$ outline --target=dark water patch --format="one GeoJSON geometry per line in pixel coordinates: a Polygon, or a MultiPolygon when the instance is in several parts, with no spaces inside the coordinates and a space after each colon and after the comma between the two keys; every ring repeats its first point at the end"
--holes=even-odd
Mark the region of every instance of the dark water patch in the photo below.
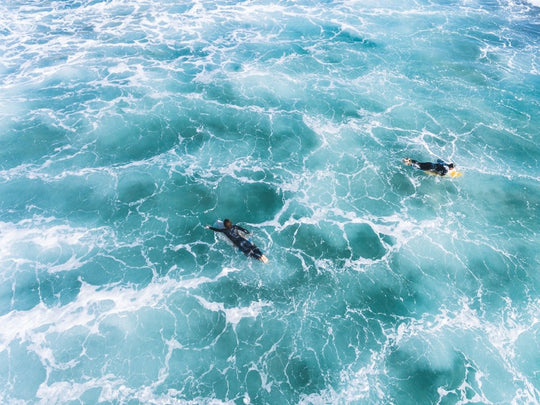
{"type": "Polygon", "coordinates": [[[186,248],[181,248],[177,250],[166,248],[164,253],[163,266],[161,265],[162,273],[165,274],[174,279],[180,279],[185,274],[191,274],[198,265],[197,260],[200,255],[196,255],[191,251],[186,248]]]}
{"type": "MultiPolygon", "coordinates": [[[[195,351],[184,348],[179,348],[173,350],[168,362],[170,370],[174,370],[174,373],[169,373],[161,389],[166,392],[170,389],[175,389],[179,392],[180,399],[204,397],[214,396],[216,393],[210,390],[212,386],[208,387],[206,384],[200,384],[200,379],[213,369],[222,370],[222,368],[215,365],[212,366],[209,361],[212,355],[211,351],[207,348],[200,351],[195,351]]],[[[224,394],[228,394],[230,390],[237,393],[239,388],[234,376],[225,375],[216,381],[217,386],[221,386],[220,381],[227,385],[228,390],[220,389],[224,394]]]]}
{"type": "Polygon", "coordinates": [[[530,297],[531,288],[537,289],[538,287],[534,279],[534,272],[535,264],[523,266],[522,268],[519,261],[513,258],[514,252],[505,254],[492,247],[480,245],[475,245],[473,250],[468,252],[464,259],[470,272],[477,278],[481,289],[484,292],[481,298],[482,301],[490,301],[489,307],[493,312],[497,308],[501,309],[506,306],[506,302],[499,297],[508,297],[517,305],[526,305],[530,297]]]}
{"type": "Polygon", "coordinates": [[[208,142],[212,138],[212,134],[206,130],[201,130],[199,125],[196,120],[185,118],[187,119],[176,119],[174,125],[177,129],[177,133],[179,137],[179,142],[178,149],[183,152],[189,155],[193,154],[201,150],[208,142]]]}
{"type": "Polygon", "coordinates": [[[108,187],[104,184],[98,185],[91,180],[103,179],[100,175],[94,178],[87,177],[85,182],[83,177],[75,176],[71,176],[58,180],[44,181],[40,179],[23,179],[10,182],[0,187],[5,194],[2,202],[4,217],[16,221],[26,217],[25,211],[31,207],[35,211],[52,215],[56,214],[57,218],[64,218],[72,220],[76,223],[80,220],[89,224],[110,218],[114,214],[115,210],[108,187]]]}
{"type": "MultiPolygon", "coordinates": [[[[155,230],[147,235],[149,237],[142,236],[143,244],[140,249],[135,249],[133,253],[137,260],[144,260],[145,264],[141,263],[137,266],[130,266],[126,271],[126,278],[138,285],[144,285],[152,279],[152,273],[155,271],[158,276],[165,276],[173,266],[178,266],[185,267],[193,263],[194,253],[186,254],[179,253],[169,247],[170,237],[165,235],[163,230],[155,230]]],[[[205,257],[204,252],[201,252],[200,259],[205,257]]]]}
{"type": "MultiPolygon", "coordinates": [[[[451,61],[454,63],[461,61],[475,61],[479,59],[482,54],[481,48],[485,46],[484,43],[470,36],[460,35],[452,35],[446,43],[444,48],[445,52],[449,53],[448,57],[443,59],[451,61]]],[[[443,48],[439,48],[440,51],[443,48]]]]}
{"type": "Polygon", "coordinates": [[[285,370],[289,383],[293,391],[302,393],[304,395],[320,391],[325,388],[324,380],[322,377],[320,368],[317,360],[314,354],[310,351],[300,357],[295,357],[289,359],[285,370]]]}
{"type": "Polygon", "coordinates": [[[358,311],[353,310],[343,301],[346,306],[344,310],[336,310],[336,305],[333,306],[333,317],[331,321],[326,323],[332,328],[328,335],[324,335],[330,344],[323,344],[321,347],[325,349],[324,354],[328,353],[327,347],[335,349],[335,358],[324,356],[323,360],[329,361],[329,366],[325,369],[332,370],[339,370],[349,365],[358,363],[364,361],[368,361],[369,351],[377,346],[377,340],[382,338],[382,334],[370,325],[369,320],[358,311]]]}
{"type": "Polygon", "coordinates": [[[215,192],[217,200],[216,206],[219,207],[216,211],[217,216],[214,220],[218,218],[229,218],[235,222],[245,222],[256,223],[265,221],[274,217],[277,212],[283,207],[284,203],[282,193],[273,186],[265,183],[244,183],[230,177],[225,177],[220,182],[215,192]]]}
{"type": "MultiPolygon", "coordinates": [[[[80,243],[99,244],[105,242],[106,246],[87,253],[82,264],[73,264],[69,272],[64,272],[40,275],[40,292],[45,303],[49,305],[64,304],[74,299],[79,292],[80,282],[76,279],[80,276],[82,280],[93,285],[105,285],[111,282],[121,282],[125,284],[144,286],[148,284],[153,277],[154,268],[148,262],[148,258],[151,254],[153,238],[148,239],[140,246],[115,246],[115,240],[103,234],[103,240],[98,236],[94,237],[90,236],[80,243]]],[[[48,262],[45,255],[50,253],[50,249],[39,248],[40,254],[37,258],[44,265],[48,262]]],[[[51,262],[51,266],[64,266],[64,261],[59,260],[51,262]]],[[[162,255],[156,258],[156,263],[162,264],[162,255]]],[[[159,239],[159,250],[163,250],[163,241],[159,239]]],[[[161,271],[161,267],[156,266],[161,271]]]]}
{"type": "Polygon", "coordinates": [[[493,109],[496,113],[494,121],[509,132],[506,136],[509,141],[517,143],[517,146],[526,145],[530,148],[535,148],[534,151],[538,151],[538,144],[534,141],[535,137],[535,129],[540,122],[540,116],[534,112],[539,108],[540,102],[535,100],[535,94],[540,93],[540,75],[524,74],[515,76],[513,82],[507,83],[502,80],[497,83],[496,87],[503,88],[503,95],[494,96],[491,91],[487,97],[489,107],[493,109]]]}
{"type": "Polygon", "coordinates": [[[526,179],[506,179],[499,176],[490,176],[482,175],[474,187],[468,189],[468,199],[475,201],[476,213],[470,218],[480,225],[487,223],[495,233],[502,233],[511,234],[515,233],[530,237],[532,236],[532,229],[522,222],[522,218],[530,218],[534,220],[540,212],[540,190],[535,186],[534,182],[526,179]]]}
{"type": "Polygon", "coordinates": [[[246,307],[252,302],[261,298],[264,294],[253,285],[246,283],[240,279],[237,279],[230,277],[223,278],[216,282],[201,286],[199,290],[204,291],[204,296],[209,300],[213,302],[219,302],[224,304],[225,308],[246,307]]]}
{"type": "Polygon", "coordinates": [[[381,175],[377,174],[378,170],[363,173],[355,177],[351,183],[350,191],[347,192],[351,198],[348,200],[338,200],[337,205],[346,211],[350,211],[352,206],[352,210],[370,216],[385,217],[393,215],[403,207],[402,196],[388,192],[380,194],[385,191],[378,187],[383,187],[387,188],[390,181],[391,173],[386,173],[381,175]]]}
{"type": "MultiPolygon", "coordinates": [[[[390,353],[386,360],[386,366],[389,370],[387,375],[388,379],[389,396],[397,403],[437,403],[441,395],[439,389],[452,392],[454,390],[459,392],[459,389],[466,379],[466,361],[463,356],[453,352],[451,363],[444,367],[432,367],[427,359],[420,353],[412,352],[397,348],[390,353]]],[[[450,400],[451,396],[445,399],[450,400]]]]}
{"type": "Polygon", "coordinates": [[[168,151],[177,143],[178,133],[170,129],[166,121],[158,117],[143,116],[106,116],[98,122],[99,129],[88,135],[96,138],[95,148],[100,164],[109,165],[144,160],[168,151]]]}
{"type": "Polygon", "coordinates": [[[283,264],[289,271],[285,279],[280,279],[276,282],[265,287],[261,288],[259,297],[272,302],[276,305],[289,306],[291,297],[295,297],[304,286],[308,285],[312,272],[309,259],[308,262],[308,268],[303,267],[306,261],[302,261],[300,254],[287,249],[281,259],[283,264]]]}
{"type": "Polygon", "coordinates": [[[236,350],[238,341],[238,337],[234,329],[231,325],[227,325],[225,329],[218,336],[212,346],[213,350],[212,356],[215,356],[216,363],[224,364],[233,356],[236,350]]]}
{"type": "MultiPolygon", "coordinates": [[[[241,98],[236,90],[230,82],[225,80],[220,81],[215,81],[201,85],[200,91],[206,99],[215,100],[226,106],[231,105],[240,105],[244,104],[241,100],[241,98]]],[[[213,122],[216,129],[223,129],[224,124],[218,121],[224,118],[224,116],[216,112],[207,118],[209,124],[213,122]]],[[[209,104],[208,109],[213,108],[209,104]]]]}
{"type": "Polygon", "coordinates": [[[110,373],[122,377],[128,387],[138,387],[149,383],[157,378],[159,373],[159,365],[163,361],[167,351],[164,345],[154,343],[162,343],[164,339],[170,338],[171,329],[167,329],[166,325],[171,323],[166,314],[160,311],[142,309],[139,317],[124,313],[110,315],[99,322],[99,334],[92,335],[87,339],[85,347],[89,363],[85,366],[92,370],[99,370],[98,372],[110,373]],[[100,365],[100,345],[105,344],[106,349],[114,351],[113,361],[100,365]],[[165,320],[164,323],[150,321],[152,316],[165,320]],[[133,373],[131,367],[136,367],[137,373],[133,373]],[[138,333],[126,333],[129,329],[138,333]],[[141,347],[146,347],[142,351],[141,347]]]}
{"type": "Polygon", "coordinates": [[[307,351],[300,354],[292,352],[292,348],[284,346],[282,341],[280,345],[269,353],[265,364],[265,371],[267,372],[272,385],[270,392],[266,393],[262,390],[257,391],[259,395],[268,398],[269,401],[273,401],[283,397],[298,401],[301,396],[321,391],[325,388],[324,378],[318,365],[316,357],[312,351],[307,351]]]}
{"type": "MultiPolygon", "coordinates": [[[[305,298],[306,290],[324,296],[332,294],[336,285],[329,272],[318,271],[315,265],[307,257],[302,261],[296,254],[289,252],[285,257],[285,262],[280,255],[275,259],[279,266],[283,265],[287,266],[287,275],[272,282],[262,282],[265,276],[266,271],[273,272],[274,270],[255,261],[251,261],[225,244],[218,242],[222,255],[216,259],[216,263],[225,263],[221,266],[229,265],[229,260],[234,267],[239,267],[242,271],[219,279],[211,283],[206,283],[197,288],[205,297],[209,297],[211,301],[224,303],[225,307],[247,307],[253,302],[258,301],[271,302],[274,309],[287,311],[293,303],[305,298]],[[307,268],[303,265],[307,263],[307,268]]],[[[208,274],[208,277],[215,277],[215,274],[208,274]]]]}
{"type": "Polygon", "coordinates": [[[176,333],[175,338],[185,349],[191,352],[191,349],[202,349],[208,346],[223,332],[226,327],[226,321],[225,314],[220,311],[211,311],[205,308],[195,297],[181,294],[176,294],[169,302],[168,307],[174,314],[177,324],[183,325],[182,329],[176,333]]]}
{"type": "Polygon", "coordinates": [[[415,191],[415,187],[411,180],[406,176],[404,172],[396,172],[391,178],[390,185],[393,191],[403,196],[408,196],[413,195],[415,191]]]}
{"type": "Polygon", "coordinates": [[[207,397],[227,398],[227,393],[232,386],[228,383],[232,380],[228,379],[224,374],[223,370],[214,367],[207,372],[202,375],[197,382],[198,386],[196,388],[197,392],[207,397]]]}
{"type": "Polygon", "coordinates": [[[411,310],[403,300],[403,293],[398,288],[394,287],[378,286],[375,290],[372,285],[367,285],[359,291],[363,292],[362,296],[362,300],[369,309],[369,310],[375,317],[384,322],[393,322],[398,317],[407,316],[411,316],[411,310]]]}
{"type": "Polygon", "coordinates": [[[78,268],[81,275],[81,280],[89,284],[99,286],[104,286],[113,283],[117,283],[123,279],[125,269],[123,263],[113,256],[99,254],[78,268]]]}
{"type": "Polygon", "coordinates": [[[152,195],[156,190],[156,183],[152,176],[141,171],[135,171],[122,174],[118,177],[118,200],[122,203],[129,203],[138,201],[146,198],[152,195]]]}
{"type": "Polygon", "coordinates": [[[204,243],[193,243],[189,246],[191,250],[195,256],[196,260],[198,266],[201,266],[210,262],[214,262],[219,258],[223,257],[222,251],[214,252],[210,250],[209,246],[204,243]]]}
{"type": "Polygon", "coordinates": [[[172,388],[178,391],[176,395],[179,400],[190,398],[217,398],[218,400],[235,401],[234,403],[242,403],[243,394],[248,390],[244,382],[246,377],[247,367],[232,358],[233,363],[237,371],[233,371],[230,366],[230,362],[222,362],[215,357],[219,353],[210,349],[201,350],[199,355],[193,352],[181,349],[175,349],[170,359],[171,369],[176,371],[173,376],[171,372],[160,389],[165,392],[172,388]]]}
{"type": "Polygon", "coordinates": [[[297,163],[301,163],[306,156],[318,147],[321,143],[319,136],[310,128],[304,123],[302,117],[294,114],[292,115],[280,115],[272,119],[271,132],[269,139],[269,145],[271,152],[272,160],[276,162],[287,162],[287,164],[297,163]]]}
{"type": "Polygon", "coordinates": [[[288,242],[292,247],[301,251],[306,255],[313,258],[333,258],[334,260],[350,258],[351,253],[347,247],[342,231],[330,223],[322,221],[319,225],[305,224],[297,225],[289,227],[284,235],[288,235],[288,242]]]}
{"type": "Polygon", "coordinates": [[[340,284],[339,289],[343,291],[343,300],[350,310],[360,310],[365,311],[367,317],[376,319],[385,324],[391,324],[401,317],[408,317],[418,319],[427,313],[436,313],[442,303],[447,299],[449,295],[453,297],[453,290],[447,291],[444,283],[440,280],[436,280],[428,273],[434,271],[432,267],[423,268],[413,261],[400,258],[394,259],[389,264],[389,268],[383,264],[376,267],[369,267],[370,271],[363,273],[352,272],[351,276],[356,274],[356,278],[344,284],[340,284]],[[376,282],[373,278],[374,270],[377,275],[376,282]]]}
{"type": "Polygon", "coordinates": [[[468,139],[471,143],[476,144],[480,147],[485,148],[488,144],[488,148],[501,159],[505,161],[515,162],[518,166],[522,166],[524,162],[529,162],[533,161],[540,151],[539,147],[536,143],[529,139],[515,136],[503,128],[492,128],[482,125],[472,132],[468,139]]]}
{"type": "Polygon", "coordinates": [[[310,100],[301,106],[313,116],[323,116],[337,123],[347,123],[353,120],[360,119],[364,116],[361,112],[364,107],[373,108],[378,108],[368,98],[362,97],[358,97],[348,92],[345,88],[340,88],[332,90],[315,88],[307,90],[307,99],[310,100]]]}
{"type": "Polygon", "coordinates": [[[265,396],[260,394],[262,394],[262,380],[261,376],[258,371],[254,370],[250,370],[247,374],[245,380],[244,384],[245,384],[247,388],[247,392],[252,402],[257,403],[263,401],[265,396]]]}
{"type": "Polygon", "coordinates": [[[39,284],[40,296],[43,303],[49,307],[62,306],[74,301],[78,295],[82,284],[80,280],[78,271],[71,270],[57,273],[41,275],[39,277],[39,284]]]}
{"type": "Polygon", "coordinates": [[[66,131],[55,128],[53,124],[45,122],[39,118],[33,118],[16,125],[9,131],[0,137],[0,167],[3,169],[8,169],[25,164],[35,164],[38,162],[44,162],[56,149],[70,144],[69,134],[66,131]]]}
{"type": "Polygon", "coordinates": [[[224,69],[226,72],[230,72],[237,73],[243,71],[243,68],[241,63],[239,62],[229,62],[224,65],[224,69]]]}
{"type": "Polygon", "coordinates": [[[380,236],[376,233],[373,230],[368,224],[345,224],[345,230],[352,252],[352,259],[355,260],[361,257],[376,260],[382,258],[386,252],[386,250],[381,242],[380,236]]]}
{"type": "Polygon", "coordinates": [[[435,220],[441,217],[442,208],[440,197],[440,189],[437,189],[438,184],[434,183],[434,178],[425,174],[420,172],[417,176],[421,176],[419,180],[422,182],[421,186],[413,196],[405,201],[405,206],[408,211],[409,215],[417,218],[420,217],[424,220],[435,220]]]}
{"type": "Polygon", "coordinates": [[[301,203],[294,201],[295,193],[285,192],[284,193],[285,198],[290,201],[289,205],[285,211],[284,209],[282,215],[278,219],[280,223],[283,223],[290,219],[296,220],[300,220],[300,221],[304,218],[310,218],[313,216],[314,212],[313,208],[301,203]]]}
{"type": "Polygon", "coordinates": [[[210,159],[213,166],[228,165],[234,159],[239,157],[256,159],[267,155],[267,140],[270,134],[269,121],[266,115],[246,109],[238,109],[228,105],[201,102],[197,103],[182,112],[181,117],[171,119],[171,126],[174,132],[178,134],[180,141],[179,148],[190,154],[201,154],[204,161],[210,159]]]}
{"type": "MultiPolygon", "coordinates": [[[[302,395],[318,392],[330,384],[337,384],[339,379],[338,372],[343,364],[356,359],[355,346],[362,350],[365,340],[362,330],[367,324],[354,314],[346,316],[339,327],[333,327],[339,317],[331,321],[327,319],[328,306],[324,303],[318,302],[323,313],[312,313],[310,317],[303,322],[300,331],[294,326],[296,322],[290,319],[286,322],[272,317],[271,313],[256,319],[243,319],[236,327],[238,338],[228,334],[223,346],[218,342],[214,348],[218,354],[218,343],[225,351],[222,358],[235,354],[236,370],[242,370],[240,378],[250,391],[250,397],[274,398],[277,394],[276,390],[298,399],[302,395]],[[266,382],[273,386],[269,394],[259,387],[257,375],[249,372],[249,366],[253,358],[264,358],[262,370],[266,376],[266,382]],[[254,341],[259,342],[254,346],[248,343],[254,341]],[[332,332],[328,329],[332,324],[332,332]],[[231,345],[237,347],[232,350],[231,345]]],[[[259,295],[259,299],[276,303],[274,294],[273,301],[271,296],[273,288],[258,287],[254,286],[249,290],[239,282],[236,287],[227,282],[225,296],[231,296],[229,292],[234,291],[232,302],[225,305],[244,306],[239,297],[259,295]]],[[[286,285],[283,290],[296,297],[289,303],[300,303],[305,299],[301,290],[306,288],[298,285],[296,291],[286,285]]],[[[336,287],[330,287],[324,293],[318,286],[329,282],[320,280],[307,290],[316,291],[317,296],[321,295],[332,297],[336,287]]],[[[208,288],[210,294],[209,301],[223,302],[218,289],[208,288]]],[[[203,361],[211,361],[211,356],[203,361]]],[[[330,298],[332,303],[336,303],[335,299],[330,298]]],[[[220,341],[226,337],[220,335],[220,341]]]]}
{"type": "Polygon", "coordinates": [[[187,215],[178,215],[171,213],[168,218],[166,232],[163,229],[163,236],[170,240],[171,246],[174,246],[184,244],[189,244],[193,250],[194,254],[199,254],[205,257],[208,253],[208,249],[204,243],[197,243],[202,241],[207,242],[211,240],[212,232],[202,227],[205,225],[212,225],[217,218],[211,218],[207,221],[200,220],[199,217],[187,215]]]}
{"type": "MultiPolygon", "coordinates": [[[[131,286],[134,288],[143,288],[149,284],[153,280],[154,276],[154,269],[150,266],[143,267],[127,267],[122,269],[123,275],[122,280],[122,284],[131,286]]],[[[161,273],[165,273],[164,269],[161,273]]]]}

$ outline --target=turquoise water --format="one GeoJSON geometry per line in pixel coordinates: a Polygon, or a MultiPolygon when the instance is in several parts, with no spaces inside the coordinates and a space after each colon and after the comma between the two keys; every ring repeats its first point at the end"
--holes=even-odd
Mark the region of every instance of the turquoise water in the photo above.
{"type": "Polygon", "coordinates": [[[540,403],[540,208],[540,7],[531,2],[504,0],[409,1],[127,0],[29,1],[11,0],[0,4],[0,403],[133,404],[527,404],[540,403]],[[203,226],[227,217],[252,231],[253,240],[271,260],[267,265],[245,258],[203,226]],[[400,163],[406,156],[424,161],[440,158],[455,162],[464,175],[454,179],[428,176],[400,163]]]}

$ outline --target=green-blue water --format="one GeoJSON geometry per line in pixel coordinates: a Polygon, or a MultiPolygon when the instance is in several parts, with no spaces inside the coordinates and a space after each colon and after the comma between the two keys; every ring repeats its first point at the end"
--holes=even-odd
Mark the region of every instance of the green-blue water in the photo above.
{"type": "Polygon", "coordinates": [[[0,402],[52,404],[531,404],[540,402],[540,208],[540,8],[532,3],[508,0],[409,1],[129,0],[30,1],[10,0],[0,4],[0,402]],[[227,217],[252,231],[252,239],[271,260],[266,265],[243,256],[203,226],[227,217]],[[400,163],[404,156],[427,162],[440,158],[454,162],[465,175],[458,178],[433,177],[400,163]]]}

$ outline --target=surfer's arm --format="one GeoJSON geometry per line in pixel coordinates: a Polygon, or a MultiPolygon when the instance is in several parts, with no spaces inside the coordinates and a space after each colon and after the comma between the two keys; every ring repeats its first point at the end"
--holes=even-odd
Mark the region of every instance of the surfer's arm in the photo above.
{"type": "Polygon", "coordinates": [[[235,228],[240,231],[244,233],[249,234],[250,232],[242,227],[237,225],[234,225],[235,228]]]}
{"type": "Polygon", "coordinates": [[[415,168],[418,169],[424,170],[421,165],[421,163],[415,160],[411,159],[410,161],[410,165],[415,168]]]}
{"type": "Polygon", "coordinates": [[[424,171],[437,172],[436,165],[430,162],[421,162],[413,161],[413,162],[412,166],[416,168],[424,171]]]}
{"type": "Polygon", "coordinates": [[[211,230],[215,232],[224,232],[225,229],[215,228],[210,226],[206,226],[206,228],[211,230]]]}

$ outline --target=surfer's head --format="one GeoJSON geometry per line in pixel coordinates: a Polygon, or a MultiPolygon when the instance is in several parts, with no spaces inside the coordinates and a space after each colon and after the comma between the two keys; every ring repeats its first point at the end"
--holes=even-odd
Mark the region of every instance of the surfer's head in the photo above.
{"type": "Polygon", "coordinates": [[[412,163],[410,158],[405,158],[402,160],[405,165],[411,165],[412,163]]]}
{"type": "Polygon", "coordinates": [[[448,164],[449,171],[450,170],[455,169],[455,167],[454,163],[452,163],[448,164]]]}
{"type": "Polygon", "coordinates": [[[224,227],[228,229],[232,228],[232,223],[229,219],[225,219],[223,223],[224,227]]]}

